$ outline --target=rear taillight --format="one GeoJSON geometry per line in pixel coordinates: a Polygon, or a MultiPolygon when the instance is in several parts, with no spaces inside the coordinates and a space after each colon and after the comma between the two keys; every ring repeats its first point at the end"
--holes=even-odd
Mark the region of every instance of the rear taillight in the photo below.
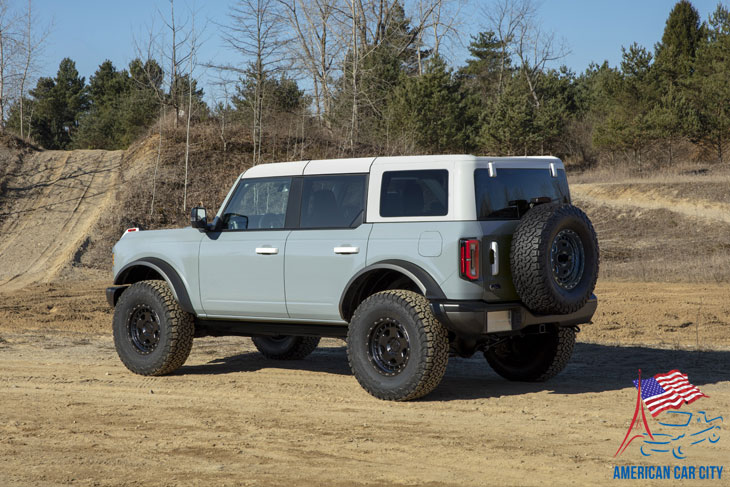
{"type": "Polygon", "coordinates": [[[479,255],[479,240],[475,239],[460,239],[460,275],[465,278],[471,280],[479,280],[479,275],[480,262],[479,255]]]}

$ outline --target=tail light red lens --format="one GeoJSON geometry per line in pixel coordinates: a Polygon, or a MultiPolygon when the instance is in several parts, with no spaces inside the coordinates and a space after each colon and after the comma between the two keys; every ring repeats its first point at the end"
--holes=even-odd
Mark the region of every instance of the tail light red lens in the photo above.
{"type": "Polygon", "coordinates": [[[480,258],[479,240],[475,239],[460,239],[460,275],[465,278],[471,280],[478,280],[480,275],[480,258]]]}

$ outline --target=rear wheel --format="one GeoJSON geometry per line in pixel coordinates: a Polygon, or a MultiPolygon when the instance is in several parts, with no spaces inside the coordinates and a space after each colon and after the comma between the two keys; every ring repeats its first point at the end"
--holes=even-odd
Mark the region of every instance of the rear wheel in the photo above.
{"type": "Polygon", "coordinates": [[[270,359],[283,360],[297,360],[305,358],[315,350],[319,343],[320,337],[308,337],[281,335],[276,336],[252,337],[252,340],[257,349],[266,357],[270,359]]]}
{"type": "Polygon", "coordinates": [[[400,290],[388,290],[369,296],[356,310],[348,330],[347,346],[348,360],[354,375],[363,388],[379,399],[403,401],[424,396],[437,387],[445,372],[448,360],[449,345],[447,332],[443,326],[433,315],[425,297],[412,291],[400,290]]]}
{"type": "Polygon", "coordinates": [[[115,347],[120,358],[127,368],[135,373],[143,375],[165,375],[177,369],[186,361],[192,348],[194,329],[193,316],[181,309],[165,281],[151,280],[138,282],[130,286],[121,296],[115,308],[113,323],[113,332],[115,347]]]}
{"type": "Polygon", "coordinates": [[[575,331],[571,328],[561,328],[550,326],[545,333],[535,333],[511,337],[493,347],[488,348],[484,353],[486,359],[489,364],[500,376],[513,381],[532,381],[536,382],[548,380],[563,370],[569,361],[575,342],[575,331]]]}

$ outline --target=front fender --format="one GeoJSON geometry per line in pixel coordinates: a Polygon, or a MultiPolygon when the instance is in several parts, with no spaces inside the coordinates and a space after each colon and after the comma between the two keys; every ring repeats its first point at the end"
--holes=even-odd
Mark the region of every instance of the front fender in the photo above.
{"type": "Polygon", "coordinates": [[[195,312],[187,288],[177,272],[170,264],[161,259],[153,257],[145,257],[126,264],[117,274],[114,279],[114,285],[127,284],[132,284],[137,281],[133,277],[133,270],[142,267],[150,269],[160,275],[165,280],[172,291],[176,300],[184,311],[194,314],[195,312]]]}

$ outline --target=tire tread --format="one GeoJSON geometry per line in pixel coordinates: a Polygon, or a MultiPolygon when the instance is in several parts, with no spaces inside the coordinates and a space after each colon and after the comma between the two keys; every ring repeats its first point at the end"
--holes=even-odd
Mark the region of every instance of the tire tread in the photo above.
{"type": "Polygon", "coordinates": [[[598,245],[595,231],[590,220],[584,212],[572,205],[543,204],[533,208],[525,215],[514,233],[510,253],[510,259],[513,281],[518,294],[525,305],[534,312],[548,314],[568,314],[579,310],[585,305],[596,285],[599,264],[598,245]],[[546,266],[548,259],[546,253],[550,252],[548,241],[555,224],[562,218],[577,218],[588,228],[591,239],[589,243],[595,250],[595,270],[586,266],[585,271],[591,274],[587,289],[591,290],[578,301],[571,303],[557,299],[549,281],[553,271],[546,266]]]}
{"type": "Polygon", "coordinates": [[[420,342],[425,359],[418,364],[417,380],[403,387],[387,390],[375,387],[368,381],[363,380],[357,374],[350,351],[350,346],[353,329],[351,324],[348,333],[348,362],[355,376],[362,387],[372,395],[381,399],[397,401],[406,401],[419,398],[433,391],[440,383],[445,373],[448,362],[449,343],[447,331],[431,312],[428,300],[423,296],[413,291],[394,289],[376,293],[367,298],[355,311],[352,322],[356,322],[368,308],[384,301],[403,307],[415,322],[419,323],[418,332],[421,336],[420,342]]]}
{"type": "MultiPolygon", "coordinates": [[[[192,348],[194,333],[194,316],[182,310],[166,282],[159,280],[148,280],[135,283],[131,286],[141,290],[145,289],[153,294],[163,307],[165,315],[159,318],[167,321],[170,330],[169,335],[169,340],[165,342],[166,349],[162,353],[163,360],[140,366],[140,364],[132,362],[122,353],[118,354],[125,366],[130,370],[140,375],[153,376],[159,376],[168,374],[180,368],[186,361],[192,348]]],[[[114,312],[124,309],[125,298],[131,290],[131,287],[122,294],[114,312]]]]}

